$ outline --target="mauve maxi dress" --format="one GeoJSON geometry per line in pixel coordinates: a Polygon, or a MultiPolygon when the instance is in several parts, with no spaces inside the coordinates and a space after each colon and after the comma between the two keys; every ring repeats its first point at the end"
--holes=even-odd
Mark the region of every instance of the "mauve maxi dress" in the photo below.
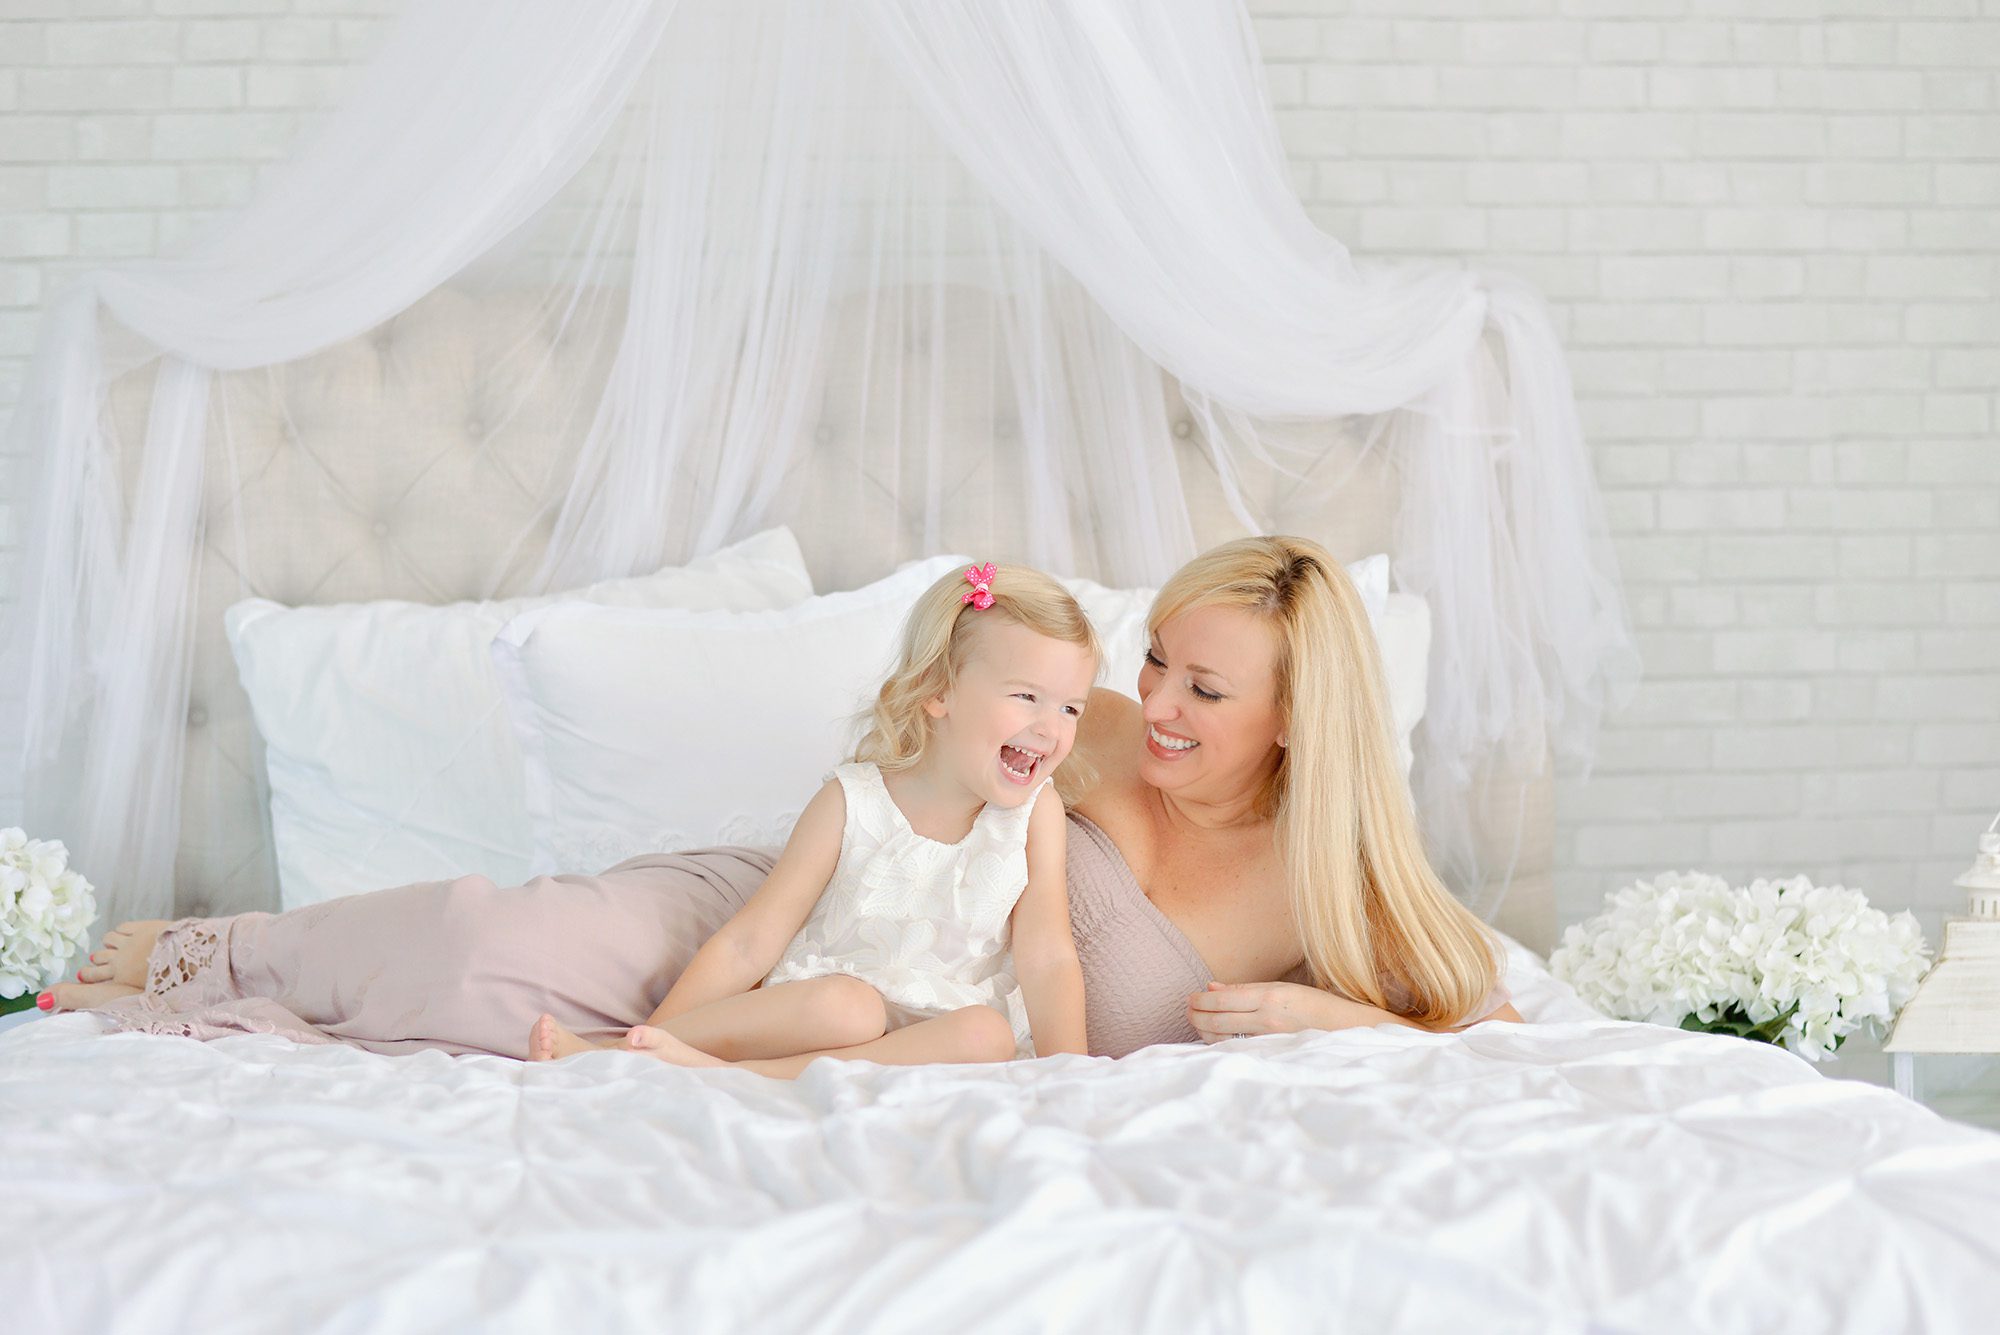
{"type": "MultiPolygon", "coordinates": [[[[179,920],[164,931],[151,954],[145,991],[97,1009],[124,1029],[208,1038],[243,1032],[277,1033],[302,1042],[340,1042],[388,1055],[425,1049],[525,1057],[528,1028],[543,1011],[585,1037],[614,1035],[647,1018],[699,948],[756,890],[776,860],[773,851],[732,847],[640,856],[598,874],[545,876],[508,888],[474,875],[351,896],[283,913],[179,920]]],[[[1118,850],[1096,825],[1072,812],[1066,854],[1071,917],[1085,980],[1089,1050],[1116,1057],[1152,1043],[1200,1041],[1186,1017],[1187,1000],[1213,977],[1194,946],[1146,897],[1118,850]]]]}

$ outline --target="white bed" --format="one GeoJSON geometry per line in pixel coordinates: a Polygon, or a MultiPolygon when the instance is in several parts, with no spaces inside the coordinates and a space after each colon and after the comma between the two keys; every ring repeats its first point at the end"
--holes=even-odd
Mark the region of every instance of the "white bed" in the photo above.
{"type": "MultiPolygon", "coordinates": [[[[610,1053],[534,1068],[496,1058],[386,1057],[252,1036],[213,1042],[101,1033],[85,1014],[39,1019],[0,1034],[0,1193],[14,1230],[0,1261],[6,1330],[1020,1329],[1941,1331],[1978,1328],[2000,1300],[2000,1137],[1947,1122],[1881,1088],[1829,1080],[1782,1050],[1594,1018],[1519,945],[1508,981],[1530,1026],[1488,1024],[1459,1037],[1388,1028],[979,1068],[892,1069],[823,1063],[790,1086],[735,1072],[685,1072],[610,1053]]],[[[513,532],[543,499],[514,480],[535,470],[480,445],[476,396],[492,314],[447,291],[377,333],[276,372],[218,376],[214,403],[237,424],[204,520],[175,911],[196,916],[278,906],[261,746],[221,633],[221,607],[250,593],[290,603],[403,597],[435,602],[482,591],[495,531],[513,532]],[[462,384],[468,401],[418,410],[415,396],[462,384]],[[368,447],[392,423],[395,451],[368,447]]],[[[1381,549],[1397,478],[1330,439],[1324,455],[1341,486],[1252,478],[1277,526],[1323,538],[1345,559],[1381,549]]],[[[1489,785],[1487,845],[1514,875],[1496,924],[1538,950],[1553,944],[1548,777],[1507,774],[1489,785]]],[[[816,588],[847,588],[909,550],[887,511],[799,527],[816,588]]],[[[1200,541],[1235,535],[1194,424],[1166,390],[1200,541]]],[[[830,401],[805,487],[846,468],[852,425],[830,401]]],[[[120,441],[139,440],[145,384],[119,392],[120,441]]]]}
{"type": "Polygon", "coordinates": [[[1518,946],[1509,979],[1532,1023],[1437,1037],[1395,1027],[1146,1050],[1120,1061],[1067,1057],[1002,1066],[900,1069],[823,1062],[789,1085],[738,1072],[676,1070],[614,1052],[538,1067],[495,1058],[385,1057],[258,1036],[199,1043],[100,1031],[87,1014],[41,1019],[0,1036],[0,1189],[15,1227],[0,1265],[10,1330],[31,1331],[995,1330],[1970,1331],[1987,1329],[2000,1291],[2000,1137],[1946,1121],[1878,1086],[1829,1080],[1781,1049],[1595,1018],[1518,946]]]}

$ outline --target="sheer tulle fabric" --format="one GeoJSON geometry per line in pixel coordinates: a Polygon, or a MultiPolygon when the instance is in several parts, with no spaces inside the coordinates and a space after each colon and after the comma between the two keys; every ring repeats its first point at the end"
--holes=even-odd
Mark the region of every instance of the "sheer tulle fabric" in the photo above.
{"type": "Polygon", "coordinates": [[[861,582],[924,550],[974,550],[1122,584],[1158,583],[1194,551],[1188,504],[1170,454],[1164,378],[1178,380],[1244,527],[1264,528],[1248,475],[1301,475],[1316,462],[1301,426],[1347,418],[1356,461],[1396,472],[1395,577],[1432,602],[1436,651],[1415,787],[1427,834],[1456,884],[1481,884],[1467,815],[1484,775],[1557,757],[1582,762],[1635,661],[1563,360],[1542,306],[1525,288],[1466,271],[1368,267],[1310,224],[1290,190],[1247,20],[1234,0],[1015,7],[958,0],[671,0],[528,6],[498,24],[484,6],[463,0],[412,6],[351,96],[245,208],[184,254],[90,274],[54,302],[14,432],[36,489],[16,650],[24,680],[30,820],[86,858],[112,918],[168,913],[181,814],[190,628],[257,584],[240,515],[212,504],[214,459],[239,468],[232,423],[248,411],[216,374],[266,367],[275,376],[449,288],[486,304],[481,332],[508,371],[489,384],[488,449],[551,434],[576,443],[522,483],[539,505],[480,581],[492,596],[642,571],[826,505],[882,518],[880,545],[807,552],[829,586],[861,582]],[[150,394],[143,443],[113,436],[113,392],[150,394]],[[232,556],[240,588],[197,587],[193,555],[204,543],[232,556]],[[831,401],[862,423],[856,441],[818,440],[809,423],[831,401]]]}

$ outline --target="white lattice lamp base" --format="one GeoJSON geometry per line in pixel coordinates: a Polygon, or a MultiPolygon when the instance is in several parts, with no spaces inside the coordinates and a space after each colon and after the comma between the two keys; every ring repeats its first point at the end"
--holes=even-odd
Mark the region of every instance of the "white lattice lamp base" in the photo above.
{"type": "Polygon", "coordinates": [[[1979,853],[1972,868],[1954,882],[1968,895],[1968,916],[1946,921],[1941,953],[1916,994],[1901,1012],[1884,1050],[1891,1056],[1895,1089],[1906,1097],[1916,1098],[1915,1058],[1927,1054],[2000,1054],[2000,830],[2000,816],[1980,838],[1979,853]]]}

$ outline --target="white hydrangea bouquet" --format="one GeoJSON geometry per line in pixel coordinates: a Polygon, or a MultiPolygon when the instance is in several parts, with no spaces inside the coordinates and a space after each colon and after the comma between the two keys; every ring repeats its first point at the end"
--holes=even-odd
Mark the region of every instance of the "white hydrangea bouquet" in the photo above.
{"type": "Polygon", "coordinates": [[[32,1006],[37,990],[66,970],[70,961],[88,954],[88,933],[97,913],[92,886],[82,875],[68,867],[68,849],[59,841],[30,840],[21,828],[0,829],[0,1015],[32,1006]]]}
{"type": "Polygon", "coordinates": [[[1570,984],[1587,1004],[1609,1016],[1774,1042],[1814,1062],[1833,1054],[1847,1036],[1867,1027],[1879,1037],[1913,994],[1929,963],[1929,952],[1914,917],[1906,911],[1892,917],[1869,906],[1863,893],[1840,886],[1816,886],[1803,876],[1733,888],[1717,876],[1694,872],[1665,874],[1610,893],[1599,916],[1569,928],[1549,961],[1552,974],[1570,984]]]}

